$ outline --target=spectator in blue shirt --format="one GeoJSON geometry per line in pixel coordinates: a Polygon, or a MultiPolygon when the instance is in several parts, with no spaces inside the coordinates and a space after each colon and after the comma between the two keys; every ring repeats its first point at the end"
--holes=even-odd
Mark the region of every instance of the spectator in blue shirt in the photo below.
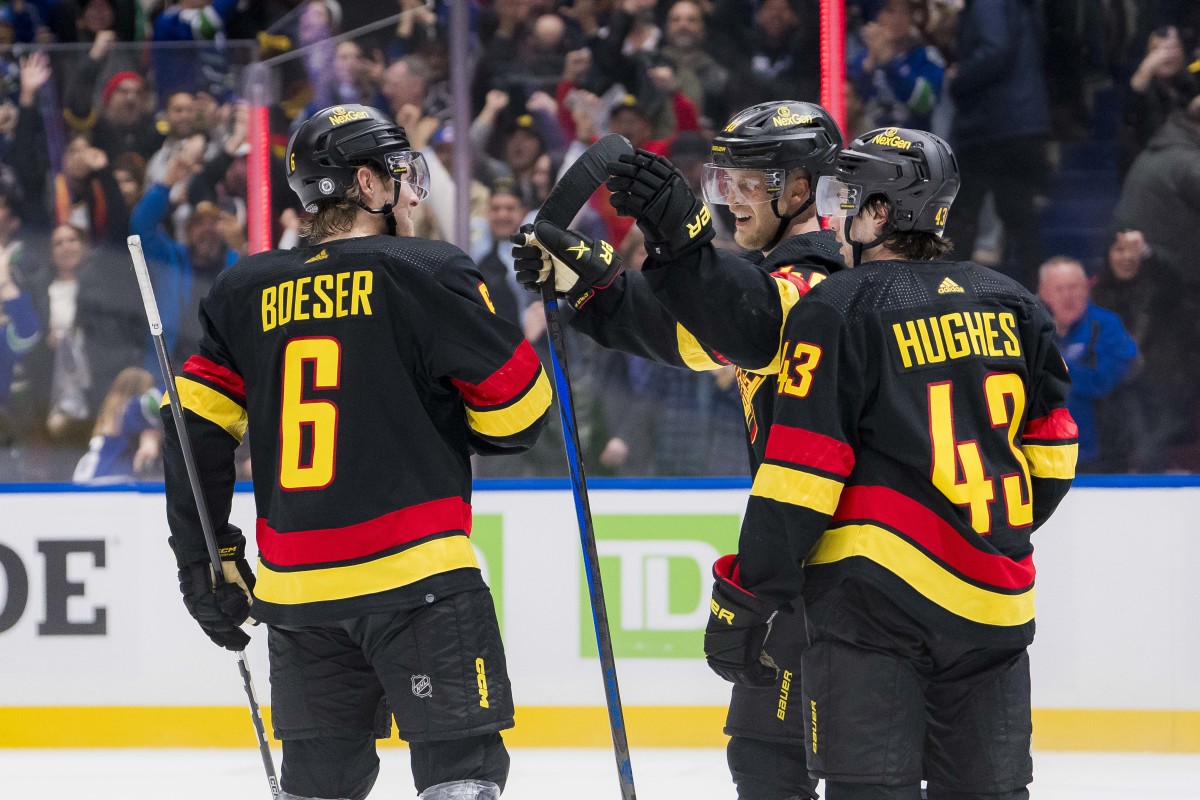
{"type": "MultiPolygon", "coordinates": [[[[219,229],[220,211],[211,203],[200,203],[185,224],[185,243],[172,239],[164,225],[170,222],[170,187],[198,171],[199,153],[193,148],[183,148],[171,158],[163,182],[152,184],[131,214],[131,232],[140,236],[155,288],[162,319],[164,339],[175,363],[180,363],[197,351],[201,334],[198,321],[199,302],[208,292],[219,273],[237,261],[238,254],[228,247],[219,229]]],[[[147,369],[156,374],[158,368],[153,347],[147,346],[147,369]]]]}
{"type": "Polygon", "coordinates": [[[10,245],[0,247],[0,412],[7,408],[11,387],[14,367],[37,343],[40,332],[39,320],[29,296],[23,292],[13,279],[10,268],[10,256],[14,247],[10,245]]]}
{"type": "Polygon", "coordinates": [[[1092,471],[1100,455],[1095,404],[1114,390],[1129,370],[1137,354],[1137,347],[1117,315],[1092,303],[1088,278],[1081,263],[1073,258],[1058,255],[1044,263],[1039,269],[1038,294],[1052,314],[1056,328],[1058,347],[1068,367],[1072,383],[1067,406],[1079,429],[1079,472],[1092,471]]]}
{"type": "Polygon", "coordinates": [[[929,129],[933,109],[940,98],[946,63],[936,48],[924,45],[913,22],[912,0],[889,0],[880,9],[874,21],[867,23],[861,30],[862,48],[848,59],[847,76],[864,105],[870,121],[868,127],[903,126],[929,129]]]}

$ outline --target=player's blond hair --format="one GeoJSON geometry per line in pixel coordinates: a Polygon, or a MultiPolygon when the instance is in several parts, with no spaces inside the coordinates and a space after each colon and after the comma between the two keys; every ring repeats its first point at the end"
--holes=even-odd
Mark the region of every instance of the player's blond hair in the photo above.
{"type": "MultiPolygon", "coordinates": [[[[360,202],[362,194],[356,179],[341,198],[321,202],[315,214],[301,217],[299,232],[310,244],[315,244],[337,234],[349,232],[353,226],[358,214],[362,209],[360,202]]],[[[387,184],[389,180],[378,167],[372,164],[367,166],[375,175],[387,184]]]]}

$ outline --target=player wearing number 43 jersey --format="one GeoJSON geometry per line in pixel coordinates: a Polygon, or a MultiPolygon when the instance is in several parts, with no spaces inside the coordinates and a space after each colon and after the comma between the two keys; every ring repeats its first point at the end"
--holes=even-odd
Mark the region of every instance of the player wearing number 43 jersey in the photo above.
{"type": "Polygon", "coordinates": [[[415,786],[425,800],[495,800],[506,781],[509,760],[499,732],[513,725],[513,706],[495,611],[471,544],[470,455],[518,452],[531,446],[546,422],[552,392],[538,359],[517,328],[493,314],[479,273],[467,256],[451,245],[412,238],[411,209],[428,193],[428,172],[401,128],[372,107],[346,106],[321,111],[298,128],[287,149],[288,182],[310,213],[309,247],[248,257],[222,275],[201,305],[202,350],[185,363],[176,382],[229,582],[214,593],[204,544],[174,428],[167,423],[166,470],[169,521],[186,605],[216,643],[240,650],[249,639],[237,626],[249,615],[268,625],[274,730],[283,743],[282,784],[285,798],[366,798],[379,770],[374,738],[390,735],[392,716],[410,746],[415,786]],[[244,538],[228,520],[234,483],[233,453],[250,428],[259,557],[256,577],[243,559],[244,538]]]}
{"type": "MultiPolygon", "coordinates": [[[[621,214],[633,216],[645,237],[651,262],[687,260],[699,252],[712,268],[750,284],[750,292],[732,291],[719,295],[717,316],[733,331],[744,317],[770,321],[774,337],[788,311],[808,289],[844,267],[835,233],[821,230],[814,206],[816,181],[831,170],[844,141],[836,124],[824,109],[812,103],[785,100],[756,104],[737,113],[713,140],[710,162],[702,168],[702,191],[707,204],[727,206],[738,222],[734,241],[745,250],[739,253],[713,248],[709,211],[692,192],[682,174],[667,160],[643,150],[609,165],[611,203],[621,214]]],[[[570,324],[602,345],[663,363],[695,370],[717,370],[732,362],[664,308],[648,284],[660,271],[621,273],[619,259],[608,245],[542,222],[533,230],[538,244],[514,249],[518,280],[532,288],[553,270],[555,285],[575,311],[570,324]]],[[[809,777],[802,749],[808,719],[799,703],[799,667],[805,636],[802,611],[797,603],[792,612],[777,616],[773,628],[779,671],[757,687],[734,685],[724,731],[728,734],[727,760],[740,800],[799,800],[816,796],[816,781],[809,777]]],[[[738,366],[734,369],[745,415],[746,436],[752,475],[764,460],[768,424],[778,389],[773,374],[753,373],[738,366]]]]}
{"type": "Polygon", "coordinates": [[[950,244],[940,237],[960,180],[952,152],[939,138],[917,130],[882,129],[864,135],[838,156],[834,175],[822,178],[817,187],[818,214],[832,217],[861,263],[818,284],[791,308],[781,329],[757,331],[755,318],[740,317],[741,332],[722,331],[714,299],[747,284],[711,269],[697,282],[702,259],[667,264],[655,284],[665,305],[712,346],[750,366],[775,365],[779,389],[769,426],[764,462],[755,474],[737,553],[718,566],[706,646],[709,661],[734,679],[752,681],[772,672],[771,616],[798,596],[804,596],[811,641],[802,658],[802,696],[809,722],[806,746],[810,773],[825,779],[828,800],[915,800],[927,779],[929,800],[1024,799],[1032,776],[1028,646],[1034,634],[1034,568],[1031,535],[1052,514],[1074,478],[1077,428],[1064,406],[1070,383],[1048,314],[1022,286],[974,263],[940,261],[950,244]],[[754,352],[754,340],[778,343],[754,352]]]}

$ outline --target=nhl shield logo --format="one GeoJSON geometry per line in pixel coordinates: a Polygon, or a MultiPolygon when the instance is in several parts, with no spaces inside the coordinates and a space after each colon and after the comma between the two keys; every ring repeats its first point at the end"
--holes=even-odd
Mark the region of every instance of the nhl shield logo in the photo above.
{"type": "Polygon", "coordinates": [[[427,698],[432,696],[432,686],[429,676],[421,674],[411,675],[411,683],[412,693],[419,698],[427,698]]]}

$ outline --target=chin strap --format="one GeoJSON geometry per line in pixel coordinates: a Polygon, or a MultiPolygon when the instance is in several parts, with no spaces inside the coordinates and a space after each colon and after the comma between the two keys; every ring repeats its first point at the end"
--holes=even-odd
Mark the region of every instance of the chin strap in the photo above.
{"type": "Polygon", "coordinates": [[[388,235],[395,236],[397,229],[396,222],[392,212],[399,202],[401,188],[401,182],[393,179],[393,196],[391,200],[378,209],[373,209],[364,204],[361,199],[358,202],[359,207],[371,214],[376,215],[383,215],[384,217],[388,235]]]}
{"type": "Polygon", "coordinates": [[[763,249],[764,252],[769,252],[776,247],[783,238],[792,221],[806,210],[813,204],[814,200],[811,191],[807,200],[803,202],[799,208],[794,212],[790,214],[780,214],[778,206],[779,197],[771,201],[771,206],[776,218],[781,221],[775,234],[771,240],[763,249]]]}
{"type": "Polygon", "coordinates": [[[845,217],[843,231],[845,240],[851,244],[853,255],[853,267],[862,264],[862,255],[865,250],[873,248],[881,244],[895,232],[895,227],[890,213],[888,219],[880,235],[873,240],[865,243],[855,241],[851,236],[851,225],[853,217],[845,217]]]}

